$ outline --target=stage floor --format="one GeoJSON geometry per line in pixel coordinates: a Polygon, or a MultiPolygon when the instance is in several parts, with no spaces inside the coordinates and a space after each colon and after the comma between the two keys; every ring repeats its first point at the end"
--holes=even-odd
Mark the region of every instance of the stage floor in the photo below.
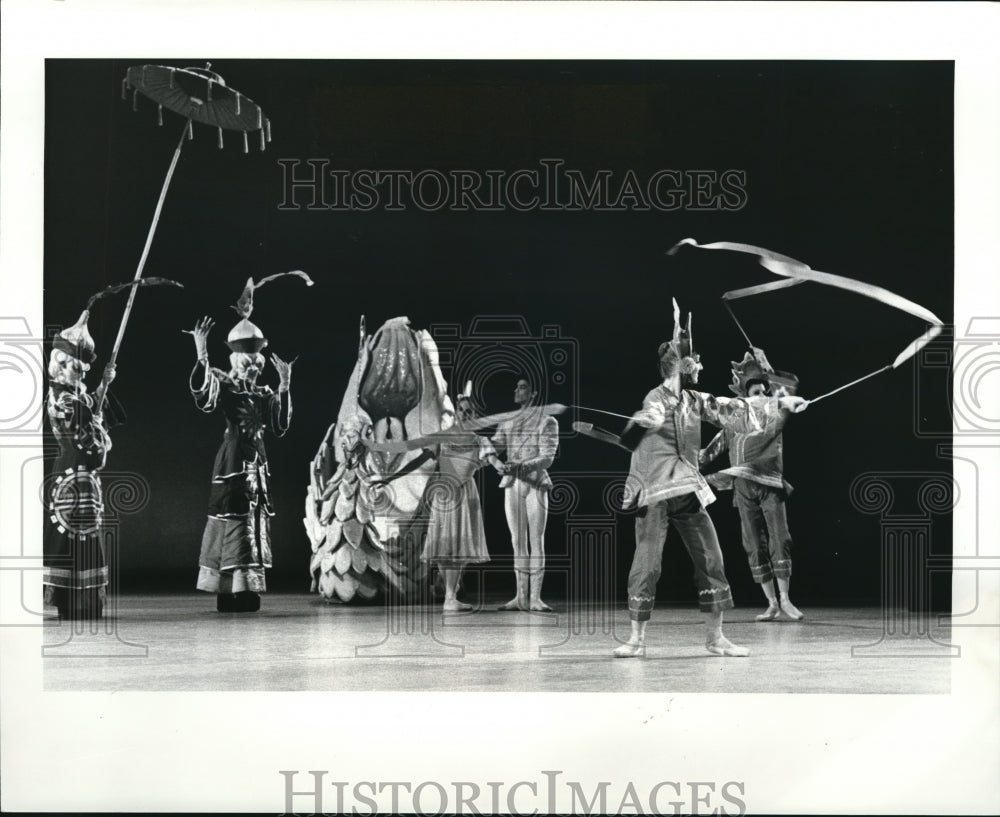
{"type": "Polygon", "coordinates": [[[750,658],[720,658],[704,650],[704,617],[694,608],[662,607],[655,610],[647,631],[646,658],[614,659],[610,652],[630,632],[626,609],[601,606],[569,610],[566,604],[553,603],[554,613],[497,612],[495,598],[477,612],[441,614],[440,605],[395,607],[330,605],[305,594],[266,594],[259,614],[219,614],[212,595],[195,593],[185,595],[120,596],[95,633],[89,624],[72,626],[47,617],[43,633],[45,690],[114,691],[428,691],[943,694],[950,692],[950,622],[947,616],[918,617],[903,610],[887,616],[878,608],[814,608],[796,598],[806,617],[803,621],[755,622],[755,606],[727,612],[725,633],[733,642],[751,648],[750,658]]]}

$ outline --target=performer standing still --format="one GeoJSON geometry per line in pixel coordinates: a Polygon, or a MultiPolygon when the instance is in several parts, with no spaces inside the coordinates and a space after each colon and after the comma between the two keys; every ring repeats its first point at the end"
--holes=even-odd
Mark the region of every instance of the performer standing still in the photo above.
{"type": "Polygon", "coordinates": [[[733,381],[729,389],[739,396],[747,397],[753,416],[755,431],[745,434],[728,429],[720,431],[698,457],[702,465],[708,464],[728,450],[730,466],[707,477],[708,483],[718,490],[733,489],[733,503],[740,515],[742,541],[753,579],[761,588],[768,602],[767,610],[756,617],[758,621],[776,620],[782,612],[795,621],[805,617],[791,601],[789,591],[792,568],[791,552],[792,542],[787,520],[785,500],[793,488],[783,477],[783,429],[789,412],[778,408],[769,396],[782,397],[795,392],[799,382],[795,376],[772,368],[762,350],[755,348],[738,363],[732,361],[733,381]],[[779,593],[773,588],[776,579],[779,593]]]}
{"type": "Polygon", "coordinates": [[[558,447],[558,423],[553,417],[543,412],[536,406],[537,392],[526,377],[516,381],[514,400],[521,410],[517,416],[500,424],[491,440],[497,452],[504,452],[506,461],[500,487],[505,490],[505,512],[513,544],[516,594],[513,599],[501,606],[499,610],[526,610],[544,612],[552,609],[540,598],[545,566],[544,538],[548,512],[549,492],[553,484],[546,469],[552,464],[558,447]]]}
{"type": "Polygon", "coordinates": [[[197,407],[208,414],[221,406],[227,425],[213,465],[208,517],[202,540],[197,589],[216,594],[219,612],[257,612],[260,608],[260,594],[266,591],[265,570],[271,566],[270,517],[274,515],[270,490],[270,474],[264,440],[265,425],[279,438],[288,430],[292,411],[290,388],[292,365],[272,353],[271,357],[279,377],[277,392],[257,382],[267,362],[261,352],[268,342],[259,328],[248,319],[252,311],[254,289],[277,276],[270,276],[255,284],[250,278],[236,308],[242,319],[228,334],[226,345],[231,349],[229,373],[210,367],[206,339],[215,322],[205,316],[192,330],[198,359],[188,383],[197,407]]]}
{"type": "Polygon", "coordinates": [[[111,447],[107,420],[99,411],[105,392],[115,376],[115,365],[108,363],[95,396],[88,393],[84,378],[95,358],[95,345],[87,326],[90,310],[84,310],[76,324],[59,333],[54,340],[48,366],[50,386],[46,403],[48,419],[59,450],[51,472],[57,478],[51,490],[43,547],[44,555],[43,591],[45,604],[55,606],[62,620],[102,619],[107,596],[108,566],[104,547],[102,522],[104,510],[100,475],[111,447]]]}

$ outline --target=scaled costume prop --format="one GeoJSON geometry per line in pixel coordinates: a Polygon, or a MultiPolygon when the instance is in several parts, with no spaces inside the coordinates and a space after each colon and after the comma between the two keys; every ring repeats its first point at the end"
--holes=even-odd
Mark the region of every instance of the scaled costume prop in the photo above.
{"type": "MultiPolygon", "coordinates": [[[[205,318],[194,331],[199,359],[190,377],[189,387],[197,407],[208,414],[220,406],[227,422],[223,440],[214,460],[207,521],[201,544],[197,589],[218,595],[217,606],[220,612],[253,612],[260,608],[259,594],[266,591],[265,570],[271,566],[270,519],[274,514],[270,490],[270,473],[264,441],[265,426],[280,438],[288,430],[293,409],[289,390],[291,365],[272,355],[281,380],[277,392],[255,382],[266,361],[260,351],[268,344],[260,329],[248,320],[253,308],[253,291],[264,283],[280,276],[274,275],[255,283],[250,278],[236,309],[244,318],[230,331],[226,342],[231,350],[232,369],[228,374],[209,365],[207,354],[207,335],[213,323],[205,318]]],[[[308,276],[296,272],[311,285],[308,276]]]]}
{"type": "Polygon", "coordinates": [[[337,420],[328,430],[310,467],[310,484],[307,490],[304,525],[312,546],[310,563],[311,587],[328,601],[345,602],[382,596],[395,601],[421,588],[429,571],[420,559],[421,538],[416,521],[423,521],[425,491],[436,469],[429,457],[421,458],[419,449],[426,447],[420,438],[441,431],[455,412],[439,367],[437,347],[427,330],[413,330],[405,316],[388,320],[372,335],[366,334],[364,317],[360,318],[358,356],[339,409],[337,420]]]}

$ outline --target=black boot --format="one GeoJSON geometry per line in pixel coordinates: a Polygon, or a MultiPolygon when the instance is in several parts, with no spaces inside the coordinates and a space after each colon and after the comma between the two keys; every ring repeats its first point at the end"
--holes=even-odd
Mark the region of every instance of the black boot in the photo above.
{"type": "Polygon", "coordinates": [[[256,612],[260,610],[261,603],[259,594],[251,591],[243,591],[235,595],[235,612],[256,612]]]}
{"type": "Polygon", "coordinates": [[[237,600],[237,596],[230,593],[219,593],[217,596],[217,612],[236,612],[237,610],[236,604],[237,600]]]}

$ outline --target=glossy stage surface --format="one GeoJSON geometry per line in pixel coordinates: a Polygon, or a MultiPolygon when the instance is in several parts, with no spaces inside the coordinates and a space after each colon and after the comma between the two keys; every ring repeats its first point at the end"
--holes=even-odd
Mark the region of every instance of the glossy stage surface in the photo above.
{"type": "Polygon", "coordinates": [[[647,630],[645,658],[615,659],[610,652],[629,635],[629,621],[625,607],[594,606],[570,611],[565,603],[552,602],[554,613],[497,612],[498,598],[469,613],[443,613],[439,604],[396,607],[331,605],[306,594],[266,594],[260,613],[217,613],[214,595],[195,593],[180,595],[121,596],[111,604],[109,618],[93,631],[91,623],[72,625],[47,617],[43,632],[45,690],[182,691],[272,690],[426,691],[940,694],[949,692],[952,657],[949,617],[869,608],[810,608],[806,599],[795,599],[806,619],[757,622],[754,617],[763,610],[749,606],[727,612],[724,630],[730,640],[751,650],[750,658],[720,658],[704,649],[704,616],[692,607],[657,607],[647,630]]]}

